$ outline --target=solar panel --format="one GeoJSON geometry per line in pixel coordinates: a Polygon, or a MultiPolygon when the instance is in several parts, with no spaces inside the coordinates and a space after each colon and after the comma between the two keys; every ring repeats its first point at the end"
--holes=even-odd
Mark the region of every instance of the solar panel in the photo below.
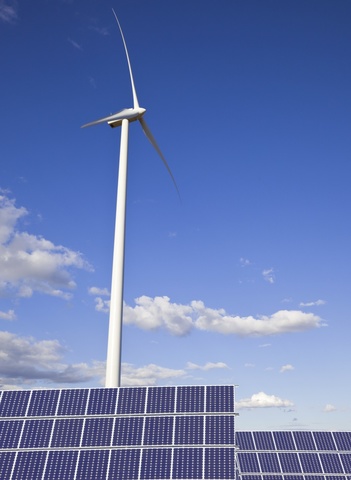
{"type": "Polygon", "coordinates": [[[244,480],[351,480],[351,449],[349,448],[351,436],[351,432],[314,432],[308,431],[242,432],[236,432],[237,450],[236,454],[237,460],[238,478],[244,480]]]}
{"type": "Polygon", "coordinates": [[[234,386],[180,386],[176,387],[145,387],[106,389],[78,389],[15,391],[0,392],[0,480],[45,480],[134,479],[138,480],[151,479],[235,479],[234,386]]]}

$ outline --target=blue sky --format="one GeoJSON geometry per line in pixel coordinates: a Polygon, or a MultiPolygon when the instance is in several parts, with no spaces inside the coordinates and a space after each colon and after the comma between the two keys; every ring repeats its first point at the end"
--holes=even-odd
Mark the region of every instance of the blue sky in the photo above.
{"type": "Polygon", "coordinates": [[[182,197],[180,202],[168,173],[137,123],[130,126],[125,286],[125,318],[122,356],[124,385],[237,383],[238,429],[350,429],[350,279],[351,29],[351,3],[346,0],[245,1],[79,0],[0,0],[1,115],[0,170],[0,381],[3,388],[101,386],[104,379],[120,130],[101,125],[81,131],[83,124],[132,105],[127,65],[112,8],[117,12],[128,44],[140,106],[147,108],[145,118],[172,169],[182,197]]]}

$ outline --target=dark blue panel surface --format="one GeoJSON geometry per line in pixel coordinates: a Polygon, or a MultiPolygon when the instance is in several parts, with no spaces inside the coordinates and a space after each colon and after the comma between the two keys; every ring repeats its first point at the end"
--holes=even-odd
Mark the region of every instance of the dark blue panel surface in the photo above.
{"type": "Polygon", "coordinates": [[[206,427],[206,444],[209,445],[213,444],[220,445],[234,445],[234,416],[208,416],[205,421],[206,427]]]}
{"type": "Polygon", "coordinates": [[[56,412],[57,402],[60,392],[59,390],[46,390],[34,390],[31,397],[29,406],[27,414],[29,416],[54,416],[56,412]]]}
{"type": "Polygon", "coordinates": [[[204,478],[209,480],[218,479],[235,479],[235,465],[234,448],[205,448],[205,465],[204,478]]]}
{"type": "Polygon", "coordinates": [[[85,421],[83,433],[82,446],[110,446],[111,444],[112,429],[114,420],[113,418],[105,417],[100,418],[87,418],[85,421]]]}
{"type": "Polygon", "coordinates": [[[351,432],[334,432],[333,434],[338,450],[351,450],[351,432]]]}
{"type": "Polygon", "coordinates": [[[76,480],[96,480],[105,479],[107,474],[107,470],[109,457],[109,450],[81,450],[79,456],[77,473],[76,480]]]}
{"type": "Polygon", "coordinates": [[[16,453],[14,452],[0,452],[0,478],[3,479],[9,479],[12,469],[13,466],[16,453]]]}
{"type": "Polygon", "coordinates": [[[76,466],[78,455],[78,451],[50,451],[48,455],[48,459],[45,471],[45,480],[74,480],[76,466]]]}
{"type": "Polygon", "coordinates": [[[278,455],[281,465],[283,474],[284,473],[302,473],[297,453],[289,452],[280,452],[278,455]]]}
{"type": "Polygon", "coordinates": [[[20,444],[20,448],[27,448],[48,447],[49,445],[52,428],[53,424],[53,420],[27,420],[24,422],[24,426],[20,444]]]}
{"type": "Polygon", "coordinates": [[[124,479],[133,480],[138,479],[139,466],[140,458],[140,450],[132,449],[124,450],[115,450],[111,451],[110,464],[108,478],[108,480],[126,480],[124,479]]]}
{"type": "Polygon", "coordinates": [[[279,450],[296,450],[292,434],[292,432],[286,431],[277,431],[272,433],[275,441],[276,447],[279,450]]]}
{"type": "Polygon", "coordinates": [[[129,418],[116,418],[113,438],[112,445],[119,446],[129,445],[132,446],[137,445],[141,445],[142,440],[143,424],[143,417],[131,417],[129,418]]]}
{"type": "Polygon", "coordinates": [[[176,410],[181,413],[184,412],[194,413],[197,412],[204,412],[204,394],[205,388],[202,386],[183,386],[177,388],[177,405],[176,410]]]}
{"type": "Polygon", "coordinates": [[[265,473],[280,473],[281,471],[279,463],[277,454],[272,452],[261,452],[263,453],[258,453],[258,457],[261,468],[261,471],[265,473]]]}
{"type": "Polygon", "coordinates": [[[232,386],[220,385],[222,386],[206,386],[206,412],[221,412],[225,413],[234,412],[234,387],[232,386]]]}
{"type": "Polygon", "coordinates": [[[320,453],[320,460],[322,464],[323,469],[325,473],[343,473],[343,469],[338,455],[334,454],[322,453],[320,453]]]}
{"type": "Polygon", "coordinates": [[[51,446],[54,447],[75,447],[80,446],[80,443],[83,425],[83,418],[74,418],[72,419],[56,419],[55,422],[52,439],[51,446]]]}
{"type": "Polygon", "coordinates": [[[280,475],[263,475],[263,480],[283,480],[283,477],[280,475]]]}
{"type": "Polygon", "coordinates": [[[263,431],[254,431],[253,435],[257,450],[275,450],[275,446],[273,440],[272,434],[271,432],[263,431]]]}
{"type": "Polygon", "coordinates": [[[25,416],[27,409],[28,405],[28,401],[30,397],[30,391],[10,391],[4,391],[1,398],[0,409],[0,417],[10,417],[25,416]]]}
{"type": "Polygon", "coordinates": [[[0,449],[7,448],[14,448],[18,447],[19,440],[23,425],[23,420],[5,420],[0,422],[0,449]]]}
{"type": "Polygon", "coordinates": [[[313,433],[313,435],[317,448],[317,450],[321,451],[326,450],[336,450],[336,446],[331,433],[329,432],[322,432],[318,431],[313,433]]]}
{"type": "Polygon", "coordinates": [[[173,466],[173,470],[172,479],[202,479],[203,453],[203,448],[192,448],[188,449],[182,448],[176,448],[174,451],[173,466]]]}
{"type": "Polygon", "coordinates": [[[242,450],[255,450],[255,446],[253,440],[252,432],[248,432],[242,431],[244,432],[236,432],[236,443],[239,449],[242,450]]]}
{"type": "Polygon", "coordinates": [[[252,452],[240,452],[239,456],[238,454],[238,459],[240,467],[240,472],[257,473],[261,472],[257,457],[257,454],[252,452]]]}
{"type": "Polygon", "coordinates": [[[114,414],[116,410],[117,396],[118,389],[114,388],[100,388],[98,389],[91,389],[88,404],[87,413],[88,415],[109,414],[114,414]]]}
{"type": "Polygon", "coordinates": [[[201,416],[180,416],[176,418],[175,433],[174,441],[175,445],[190,445],[203,444],[204,440],[203,429],[204,418],[201,416]]]}
{"type": "Polygon", "coordinates": [[[47,452],[43,451],[36,451],[32,452],[18,452],[11,480],[36,480],[41,479],[45,463],[47,452]]]}
{"type": "Polygon", "coordinates": [[[145,413],[146,388],[143,387],[135,388],[120,388],[119,393],[117,407],[117,414],[138,414],[145,413]]]}
{"type": "Polygon", "coordinates": [[[175,387],[149,387],[148,391],[147,406],[147,413],[173,413],[175,410],[175,387]]]}
{"type": "Polygon", "coordinates": [[[350,473],[351,475],[351,454],[346,454],[346,453],[344,454],[340,454],[340,458],[342,463],[344,467],[345,473],[349,474],[350,473]]]}
{"type": "Polygon", "coordinates": [[[145,420],[144,445],[167,445],[172,444],[173,426],[173,422],[175,418],[167,416],[165,417],[146,417],[145,420]]]}
{"type": "Polygon", "coordinates": [[[298,451],[299,450],[316,450],[316,448],[312,435],[312,433],[308,431],[294,431],[293,434],[298,451]]]}
{"type": "Polygon", "coordinates": [[[168,479],[170,478],[171,456],[171,449],[164,449],[155,448],[151,449],[146,449],[142,451],[141,478],[146,480],[168,479]]]}
{"type": "Polygon", "coordinates": [[[86,407],[89,390],[85,389],[71,389],[67,390],[63,390],[62,389],[58,408],[57,415],[85,415],[86,411],[86,407]]]}
{"type": "Polygon", "coordinates": [[[322,473],[322,468],[317,453],[299,453],[299,457],[301,462],[303,472],[306,473],[322,473]]]}

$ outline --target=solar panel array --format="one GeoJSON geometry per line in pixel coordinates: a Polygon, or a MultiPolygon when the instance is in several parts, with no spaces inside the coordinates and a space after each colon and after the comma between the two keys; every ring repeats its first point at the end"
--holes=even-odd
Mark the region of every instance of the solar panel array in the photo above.
{"type": "Polygon", "coordinates": [[[169,479],[235,479],[235,469],[234,386],[215,386],[141,387],[106,389],[73,389],[6,391],[0,392],[0,480],[32,480],[169,479]]]}
{"type": "Polygon", "coordinates": [[[351,432],[293,431],[250,431],[236,431],[238,477],[245,480],[351,480],[351,432]]]}

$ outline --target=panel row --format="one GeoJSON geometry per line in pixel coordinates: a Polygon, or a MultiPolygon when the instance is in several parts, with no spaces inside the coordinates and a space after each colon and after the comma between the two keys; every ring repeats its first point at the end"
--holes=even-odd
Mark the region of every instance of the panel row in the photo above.
{"type": "Polygon", "coordinates": [[[326,432],[318,431],[314,432],[306,431],[256,431],[248,432],[237,432],[236,442],[240,450],[259,450],[310,451],[351,451],[351,432],[326,432]]]}
{"type": "Polygon", "coordinates": [[[240,474],[240,480],[351,480],[351,476],[345,475],[330,476],[328,475],[304,475],[306,476],[298,475],[262,475],[240,474]]]}
{"type": "Polygon", "coordinates": [[[99,417],[89,418],[4,420],[0,420],[0,449],[10,449],[57,448],[126,446],[155,445],[234,445],[234,415],[208,416],[200,416],[163,416],[99,417]]]}
{"type": "Polygon", "coordinates": [[[258,473],[275,474],[279,473],[292,474],[351,474],[351,453],[321,453],[301,452],[297,453],[289,452],[282,452],[278,453],[272,452],[238,452],[237,456],[238,466],[240,473],[258,473]]]}
{"type": "Polygon", "coordinates": [[[0,417],[13,417],[36,416],[44,417],[59,416],[108,415],[121,414],[174,413],[234,413],[234,386],[220,386],[143,387],[86,389],[40,390],[8,391],[0,392],[0,417]]]}
{"type": "Polygon", "coordinates": [[[235,461],[233,448],[194,448],[190,449],[178,448],[153,449],[95,450],[89,450],[18,452],[0,452],[0,478],[10,480],[55,480],[59,479],[72,480],[86,480],[107,479],[111,480],[134,479],[213,479],[226,479],[230,480],[235,478],[235,461]]]}

